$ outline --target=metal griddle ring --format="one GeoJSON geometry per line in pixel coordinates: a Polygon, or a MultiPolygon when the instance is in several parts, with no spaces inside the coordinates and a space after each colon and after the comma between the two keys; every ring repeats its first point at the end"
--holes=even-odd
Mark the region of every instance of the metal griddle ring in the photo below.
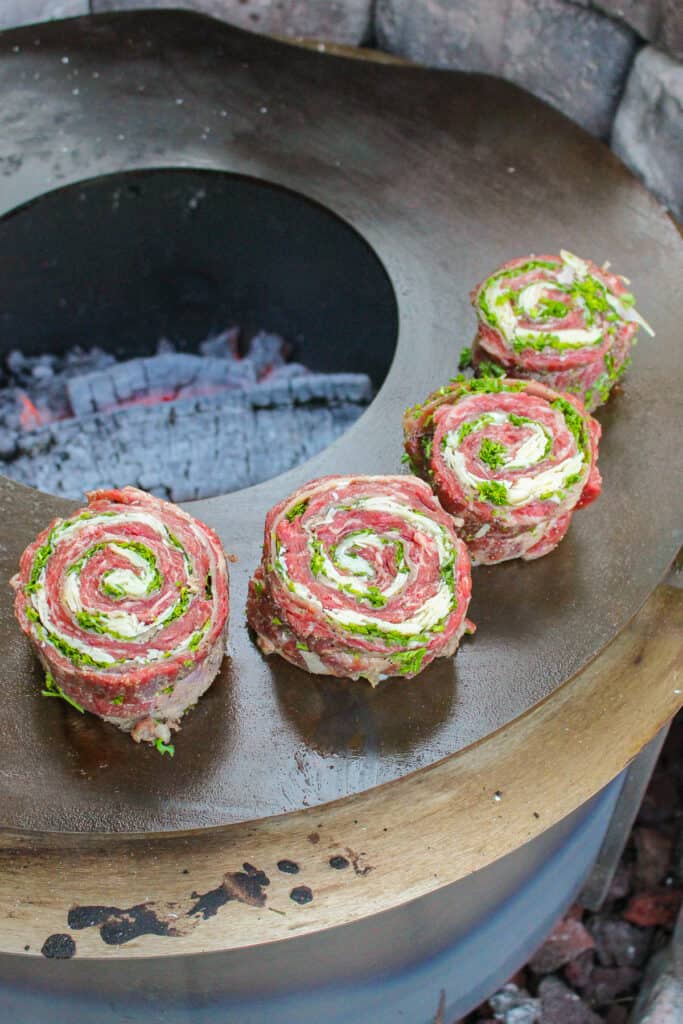
{"type": "MultiPolygon", "coordinates": [[[[608,150],[559,114],[514,86],[482,76],[372,66],[307,52],[187,15],[166,12],[96,17],[24,29],[0,37],[0,86],[3,96],[3,150],[8,154],[0,210],[3,214],[58,188],[109,174],[164,168],[222,171],[289,189],[332,211],[364,239],[387,272],[398,308],[398,342],[391,368],[372,407],[342,439],[308,463],[256,488],[193,504],[192,511],[216,528],[238,561],[233,570],[230,656],[213,688],[188,717],[171,763],[102,724],[40,699],[38,668],[12,617],[9,587],[0,587],[0,825],[13,831],[149,834],[251,821],[322,804],[404,777],[496,732],[554,693],[624,627],[662,577],[677,549],[675,395],[669,383],[680,374],[682,357],[675,310],[665,297],[677,293],[683,267],[676,231],[658,206],[608,150]],[[264,514],[277,499],[308,478],[328,472],[368,473],[399,472],[401,411],[456,372],[457,352],[475,331],[467,290],[507,257],[563,247],[612,263],[632,280],[640,308],[657,329],[657,341],[640,343],[624,389],[599,415],[605,432],[600,462],[606,486],[599,502],[578,515],[558,551],[538,562],[477,569],[471,614],[479,630],[452,661],[437,662],[413,683],[388,683],[379,688],[309,677],[277,659],[263,660],[249,638],[243,616],[247,580],[258,560],[264,514]]],[[[13,574],[21,550],[51,518],[74,505],[1,479],[0,577],[13,574]]],[[[36,294],[37,317],[51,312],[36,294]]],[[[98,240],[104,253],[112,242],[103,232],[98,240]]],[[[111,265],[126,276],[111,248],[111,265]]]]}

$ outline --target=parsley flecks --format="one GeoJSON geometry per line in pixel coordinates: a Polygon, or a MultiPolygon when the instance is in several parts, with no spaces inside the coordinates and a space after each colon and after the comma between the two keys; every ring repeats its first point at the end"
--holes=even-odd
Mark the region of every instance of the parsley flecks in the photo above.
{"type": "Polygon", "coordinates": [[[297,650],[305,651],[309,651],[309,647],[304,643],[300,641],[297,641],[295,646],[297,650]]]}
{"type": "Polygon", "coordinates": [[[175,748],[173,744],[165,744],[161,738],[157,738],[154,745],[157,751],[162,755],[167,754],[171,757],[173,757],[175,752],[175,748]]]}
{"type": "Polygon", "coordinates": [[[188,645],[188,649],[192,651],[196,651],[200,645],[202,640],[208,629],[210,623],[210,619],[208,619],[199,630],[194,633],[188,645]]]}
{"type": "Polygon", "coordinates": [[[121,694],[113,698],[111,702],[114,705],[121,706],[124,702],[125,698],[125,694],[121,694]]]}
{"type": "Polygon", "coordinates": [[[424,456],[426,460],[430,460],[431,458],[433,446],[433,437],[423,437],[421,440],[421,445],[423,450],[424,456]]]}
{"type": "Polygon", "coordinates": [[[509,504],[508,497],[508,492],[505,485],[497,481],[485,481],[476,485],[481,499],[497,506],[505,506],[509,504]]]}
{"type": "Polygon", "coordinates": [[[53,541],[57,528],[56,526],[49,533],[44,544],[39,548],[34,557],[31,569],[29,580],[25,587],[25,591],[27,594],[35,592],[40,585],[38,582],[40,576],[54,550],[53,541]]]}
{"type": "Polygon", "coordinates": [[[458,364],[458,370],[464,370],[472,366],[472,351],[471,347],[464,347],[461,351],[458,364]]]}
{"type": "Polygon", "coordinates": [[[482,441],[478,456],[480,460],[494,470],[501,468],[504,463],[504,459],[507,452],[505,445],[487,438],[482,441]]]}
{"type": "Polygon", "coordinates": [[[590,444],[588,432],[585,421],[575,406],[567,400],[560,397],[551,403],[551,407],[561,412],[565,420],[567,427],[573,435],[576,441],[579,451],[583,454],[586,461],[590,461],[590,444]]]}
{"type": "Polygon", "coordinates": [[[563,302],[542,297],[539,301],[539,306],[542,307],[540,311],[541,316],[562,319],[569,313],[569,307],[563,302]]]}
{"type": "Polygon", "coordinates": [[[427,652],[425,647],[419,647],[414,649],[405,651],[392,655],[394,666],[401,674],[408,675],[412,675],[417,674],[420,670],[425,656],[427,652]]]}
{"type": "Polygon", "coordinates": [[[321,542],[314,537],[311,541],[311,546],[313,550],[313,554],[310,560],[310,568],[313,575],[318,576],[322,571],[324,567],[324,556],[321,542]]]}
{"type": "Polygon", "coordinates": [[[52,674],[48,671],[45,675],[45,689],[41,690],[41,695],[47,697],[57,697],[62,699],[83,714],[85,709],[73,699],[64,693],[63,689],[56,683],[52,674]]]}
{"type": "Polygon", "coordinates": [[[286,515],[287,521],[292,522],[297,517],[303,514],[309,503],[309,499],[307,498],[299,502],[287,511],[286,515]]]}
{"type": "Polygon", "coordinates": [[[482,360],[477,366],[476,371],[479,377],[495,377],[497,378],[505,376],[505,368],[489,360],[482,360]]]}
{"type": "Polygon", "coordinates": [[[112,629],[108,624],[106,614],[99,612],[90,612],[84,610],[77,613],[75,617],[79,625],[85,630],[116,639],[126,641],[132,639],[112,629]]]}
{"type": "Polygon", "coordinates": [[[605,285],[592,276],[588,276],[579,280],[575,281],[571,288],[571,295],[582,299],[587,309],[591,313],[605,313],[610,311],[610,306],[607,300],[606,295],[607,291],[605,285]]]}

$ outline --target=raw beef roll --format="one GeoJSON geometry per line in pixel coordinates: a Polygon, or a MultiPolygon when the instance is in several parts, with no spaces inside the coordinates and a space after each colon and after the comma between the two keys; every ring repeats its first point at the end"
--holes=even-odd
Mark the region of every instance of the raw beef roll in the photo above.
{"type": "Polygon", "coordinates": [[[430,395],[424,403],[407,410],[404,419],[405,446],[412,470],[431,484],[442,505],[463,524],[458,530],[466,541],[473,564],[494,563],[518,557],[528,560],[547,554],[559,543],[569,526],[573,512],[598,498],[602,481],[596,464],[601,428],[574,396],[558,394],[539,382],[494,378],[456,381],[430,395]]]}
{"type": "Polygon", "coordinates": [[[228,612],[228,578],[224,553],[215,532],[174,505],[129,486],[119,490],[90,492],[88,506],[64,520],[55,519],[22,554],[19,572],[11,581],[16,591],[15,612],[22,629],[31,640],[46,671],[46,695],[62,696],[81,710],[87,710],[131,733],[133,739],[166,744],[186,709],[194,704],[215,678],[224,655],[228,612]]]}
{"type": "Polygon", "coordinates": [[[612,387],[630,365],[630,353],[639,325],[652,335],[653,331],[634,308],[634,296],[627,291],[626,280],[562,249],[560,256],[528,256],[510,261],[474,289],[471,297],[480,323],[473,347],[473,365],[486,374],[486,362],[501,367],[509,377],[537,379],[556,390],[579,396],[589,411],[607,401],[612,387]]]}
{"type": "Polygon", "coordinates": [[[415,478],[392,476],[330,476],[311,481],[272,509],[266,519],[262,562],[250,583],[247,616],[264,654],[276,652],[299,667],[313,673],[368,680],[373,686],[388,676],[413,677],[437,657],[453,655],[464,632],[475,630],[465,617],[471,590],[470,563],[464,543],[456,536],[452,519],[442,510],[428,486],[415,478]]]}

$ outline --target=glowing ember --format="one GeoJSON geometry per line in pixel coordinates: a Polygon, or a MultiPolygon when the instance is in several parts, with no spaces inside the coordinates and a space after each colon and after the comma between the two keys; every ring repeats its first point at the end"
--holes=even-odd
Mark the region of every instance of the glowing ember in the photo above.
{"type": "Polygon", "coordinates": [[[24,430],[32,430],[50,421],[50,415],[41,413],[27,395],[23,392],[19,391],[18,396],[22,408],[20,414],[20,424],[24,430]]]}

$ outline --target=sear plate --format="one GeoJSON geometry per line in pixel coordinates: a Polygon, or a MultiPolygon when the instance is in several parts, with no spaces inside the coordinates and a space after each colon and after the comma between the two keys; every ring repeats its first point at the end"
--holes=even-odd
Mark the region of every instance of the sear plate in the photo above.
{"type": "MultiPolygon", "coordinates": [[[[15,31],[0,37],[4,170],[1,213],[61,186],[121,171],[190,167],[245,175],[293,190],[327,207],[357,231],[375,251],[390,277],[398,308],[397,352],[375,402],[347,434],[311,461],[256,488],[192,504],[191,511],[215,528],[238,561],[232,568],[230,653],[215,684],[185,721],[173,760],[138,746],[110,726],[39,695],[42,674],[13,617],[9,581],[23,549],[53,517],[75,506],[0,478],[0,731],[0,827],[33,831],[155,833],[261,818],[320,804],[401,777],[486,737],[561,687],[623,628],[664,574],[679,546],[681,447],[676,428],[683,354],[676,305],[683,273],[681,241],[667,215],[606,148],[558,113],[514,86],[491,78],[371,64],[304,51],[186,14],[150,12],[75,20],[15,31]],[[413,682],[386,682],[374,691],[364,684],[309,676],[276,658],[263,659],[248,635],[244,617],[247,580],[259,560],[264,516],[270,505],[305,480],[326,473],[394,473],[400,469],[402,411],[457,371],[458,351],[472,340],[476,322],[467,297],[470,288],[509,257],[564,247],[630,276],[640,310],[658,332],[655,341],[642,337],[622,389],[598,415],[604,430],[600,461],[605,487],[599,502],[578,513],[562,546],[541,561],[475,569],[471,615],[479,629],[452,660],[437,661],[413,682]]],[[[3,351],[13,345],[10,325],[1,324],[3,351]]],[[[58,340],[64,309],[54,306],[54,337],[58,340]]],[[[3,266],[11,263],[0,226],[3,266]]]]}

